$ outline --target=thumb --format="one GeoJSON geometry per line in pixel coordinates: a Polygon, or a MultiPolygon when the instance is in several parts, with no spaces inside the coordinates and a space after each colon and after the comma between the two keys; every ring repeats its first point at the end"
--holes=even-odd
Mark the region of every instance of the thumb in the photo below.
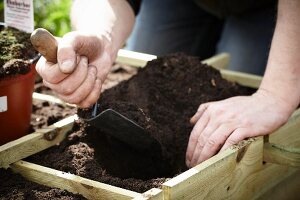
{"type": "Polygon", "coordinates": [[[74,46],[74,42],[77,42],[72,39],[73,38],[67,37],[69,38],[65,37],[59,41],[57,53],[57,58],[59,67],[62,72],[68,74],[72,73],[75,69],[77,65],[77,55],[74,46]]]}

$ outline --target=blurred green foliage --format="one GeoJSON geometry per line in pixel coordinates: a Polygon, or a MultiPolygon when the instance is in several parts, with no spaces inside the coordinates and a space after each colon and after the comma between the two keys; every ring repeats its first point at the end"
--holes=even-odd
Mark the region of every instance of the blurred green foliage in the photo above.
{"type": "MultiPolygon", "coordinates": [[[[45,28],[51,32],[53,34],[57,36],[61,36],[63,35],[71,30],[70,19],[69,15],[72,2],[72,0],[33,0],[34,4],[34,16],[35,26],[36,28],[41,27],[45,28]]],[[[0,5],[0,21],[4,21],[3,17],[4,9],[4,2],[5,1],[1,0],[0,5]]]]}
{"type": "Polygon", "coordinates": [[[1,0],[0,5],[0,22],[3,22],[4,20],[4,2],[5,1],[1,0]]]}
{"type": "Polygon", "coordinates": [[[45,28],[51,32],[53,34],[57,36],[62,36],[67,32],[71,31],[70,19],[69,15],[72,2],[72,0],[34,0],[34,10],[35,26],[36,28],[41,27],[45,28]]]}

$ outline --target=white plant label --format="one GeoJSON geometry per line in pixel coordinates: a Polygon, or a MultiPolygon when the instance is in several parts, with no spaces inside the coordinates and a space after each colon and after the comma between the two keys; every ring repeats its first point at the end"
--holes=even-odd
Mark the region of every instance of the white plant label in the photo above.
{"type": "Polygon", "coordinates": [[[5,22],[7,26],[16,28],[22,31],[30,33],[34,30],[34,23],[33,4],[33,0],[4,0],[4,16],[5,22]]]}
{"type": "Polygon", "coordinates": [[[0,112],[6,112],[7,110],[7,96],[4,96],[0,97],[0,112]]]}

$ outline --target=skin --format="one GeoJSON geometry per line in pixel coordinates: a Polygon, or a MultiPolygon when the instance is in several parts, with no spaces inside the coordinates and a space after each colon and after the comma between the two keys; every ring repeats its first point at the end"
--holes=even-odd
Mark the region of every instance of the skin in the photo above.
{"type": "Polygon", "coordinates": [[[198,110],[195,115],[191,118],[191,123],[195,124],[190,136],[186,156],[186,163],[188,167],[192,167],[204,161],[217,153],[221,150],[222,151],[246,138],[268,134],[277,129],[285,123],[299,104],[300,100],[300,58],[299,54],[300,50],[300,41],[298,36],[300,35],[300,1],[296,0],[280,0],[278,7],[278,15],[276,27],[274,34],[266,72],[258,91],[251,96],[239,96],[216,102],[212,102],[200,105],[198,110]]]}
{"type": "Polygon", "coordinates": [[[126,1],[114,0],[90,0],[87,4],[85,0],[76,0],[73,4],[71,18],[74,31],[68,33],[61,38],[58,38],[58,46],[57,57],[58,63],[47,62],[45,58],[41,58],[38,62],[36,67],[37,71],[43,79],[45,85],[52,89],[56,94],[60,98],[66,102],[76,104],[80,107],[84,108],[89,107],[99,99],[102,84],[106,78],[119,49],[123,46],[126,39],[129,35],[133,27],[134,21],[134,13],[131,7],[126,1]]]}
{"type": "MultiPolygon", "coordinates": [[[[261,85],[256,93],[250,96],[239,96],[216,102],[211,102],[200,105],[195,115],[191,119],[191,123],[195,125],[190,136],[186,156],[186,163],[188,167],[192,167],[218,153],[246,138],[268,134],[285,124],[292,113],[300,102],[300,55],[300,41],[298,37],[300,33],[300,0],[279,0],[277,24],[273,39],[266,72],[261,85]]],[[[44,80],[45,85],[54,90],[61,99],[67,102],[76,104],[81,107],[88,107],[95,103],[100,96],[101,86],[107,75],[116,56],[118,49],[122,47],[134,24],[134,12],[126,1],[116,0],[89,0],[89,4],[84,0],[76,0],[73,5],[71,18],[75,31],[66,34],[63,38],[59,39],[57,57],[59,63],[48,63],[44,58],[40,59],[37,65],[37,70],[44,80]]]]}

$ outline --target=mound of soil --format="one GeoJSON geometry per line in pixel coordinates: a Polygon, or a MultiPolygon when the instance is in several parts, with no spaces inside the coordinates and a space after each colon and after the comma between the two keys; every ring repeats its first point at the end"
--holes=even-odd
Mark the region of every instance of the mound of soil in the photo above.
{"type": "Polygon", "coordinates": [[[37,54],[30,42],[30,34],[22,32],[16,29],[12,28],[4,28],[0,33],[0,80],[7,77],[18,74],[25,74],[30,71],[30,64],[28,61],[36,56],[37,54]]]}
{"type": "Polygon", "coordinates": [[[87,199],[80,195],[71,193],[65,190],[58,189],[56,188],[52,188],[35,183],[27,180],[20,175],[13,173],[10,169],[6,170],[0,168],[0,200],[15,200],[28,199],[35,200],[33,199],[44,200],[50,200],[48,199],[57,200],[78,200],[87,199]]]}
{"type": "MultiPolygon", "coordinates": [[[[88,178],[139,192],[143,192],[153,187],[158,187],[167,177],[171,177],[187,169],[185,165],[185,151],[192,126],[189,122],[190,117],[194,114],[200,104],[206,102],[220,100],[239,95],[248,95],[254,93],[253,89],[243,87],[237,84],[224,80],[218,71],[206,65],[200,63],[199,58],[186,56],[182,54],[176,54],[157,59],[148,63],[147,67],[139,70],[137,75],[104,92],[99,101],[99,112],[107,108],[112,108],[143,126],[148,134],[157,140],[161,145],[162,149],[160,153],[153,153],[151,149],[141,152],[133,148],[104,132],[89,126],[83,122],[79,122],[64,141],[59,145],[34,156],[29,160],[36,163],[79,175],[88,178]]],[[[91,110],[79,110],[78,115],[83,116],[91,116],[91,110]]]]}

